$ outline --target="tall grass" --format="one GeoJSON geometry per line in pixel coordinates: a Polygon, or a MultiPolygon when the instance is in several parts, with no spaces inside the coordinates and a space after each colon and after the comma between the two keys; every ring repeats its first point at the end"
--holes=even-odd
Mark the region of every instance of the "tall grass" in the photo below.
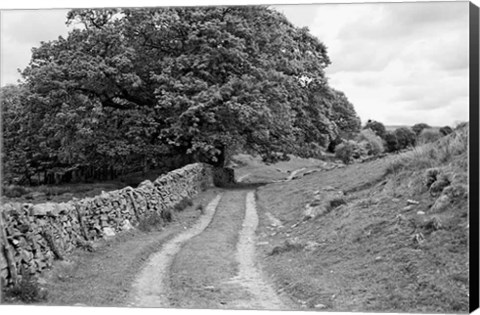
{"type": "Polygon", "coordinates": [[[468,125],[459,129],[458,129],[453,133],[434,142],[415,147],[413,150],[400,154],[397,158],[392,161],[388,169],[387,173],[395,173],[399,171],[407,169],[412,170],[416,170],[435,167],[450,163],[454,157],[465,155],[465,159],[467,157],[468,149],[468,140],[469,132],[468,125]]]}

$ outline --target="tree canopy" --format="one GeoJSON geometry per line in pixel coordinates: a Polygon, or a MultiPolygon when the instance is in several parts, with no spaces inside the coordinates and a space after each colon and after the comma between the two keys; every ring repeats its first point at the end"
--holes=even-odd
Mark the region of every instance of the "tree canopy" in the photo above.
{"type": "MultiPolygon", "coordinates": [[[[22,74],[25,82],[19,89],[22,100],[8,101],[17,105],[4,105],[19,113],[28,113],[13,124],[11,116],[5,117],[11,135],[24,138],[28,145],[43,162],[44,168],[67,167],[78,165],[112,166],[126,168],[139,164],[158,164],[164,155],[188,156],[191,160],[223,165],[230,154],[240,151],[260,154],[267,160],[274,160],[287,154],[309,156],[315,152],[306,148],[327,147],[341,130],[358,131],[360,122],[344,94],[331,88],[328,84],[324,70],[330,63],[325,45],[303,28],[294,27],[283,15],[267,7],[199,7],[191,8],[100,9],[73,10],[68,13],[67,23],[77,25],[66,37],[43,43],[32,51],[32,59],[22,74]]],[[[15,144],[5,143],[7,151],[26,151],[15,144]]],[[[6,158],[21,161],[9,153],[6,158]]]]}
{"type": "Polygon", "coordinates": [[[422,131],[422,130],[426,129],[431,128],[428,124],[424,123],[417,123],[411,127],[412,131],[415,132],[416,136],[419,136],[422,131]]]}
{"type": "Polygon", "coordinates": [[[376,135],[383,139],[385,139],[386,134],[387,132],[385,127],[383,123],[373,120],[368,120],[366,124],[363,129],[370,129],[375,132],[376,135]]]}

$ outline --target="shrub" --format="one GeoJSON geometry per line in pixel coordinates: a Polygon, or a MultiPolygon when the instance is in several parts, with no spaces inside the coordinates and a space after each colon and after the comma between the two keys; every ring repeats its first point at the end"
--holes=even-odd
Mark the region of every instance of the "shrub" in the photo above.
{"type": "Polygon", "coordinates": [[[343,163],[348,164],[351,162],[354,148],[350,141],[347,141],[336,146],[335,151],[335,156],[336,158],[341,160],[343,163]]]}
{"type": "Polygon", "coordinates": [[[274,247],[270,253],[267,255],[271,256],[280,254],[285,252],[294,251],[299,251],[306,247],[305,246],[305,245],[300,243],[294,242],[292,242],[288,240],[286,240],[283,245],[279,245],[274,247]]]}
{"type": "Polygon", "coordinates": [[[331,200],[330,200],[326,210],[327,210],[327,213],[336,208],[347,203],[345,199],[342,197],[337,197],[331,200]]]}
{"type": "Polygon", "coordinates": [[[366,150],[368,155],[377,155],[383,152],[384,148],[382,140],[379,136],[377,136],[373,130],[369,129],[365,129],[360,132],[358,139],[360,141],[364,141],[367,143],[366,150]]]}
{"type": "Polygon", "coordinates": [[[439,168],[430,168],[425,171],[424,179],[426,187],[429,188],[430,188],[433,183],[437,181],[437,178],[438,176],[441,172],[439,168]]]}
{"type": "Polygon", "coordinates": [[[443,136],[447,136],[449,134],[453,133],[453,129],[452,128],[448,126],[445,126],[441,128],[440,127],[439,131],[443,136]]]}
{"type": "Polygon", "coordinates": [[[327,151],[331,153],[334,153],[336,151],[336,147],[342,143],[342,138],[338,137],[336,137],[330,142],[327,148],[327,151]]]}
{"type": "Polygon", "coordinates": [[[443,190],[443,189],[451,184],[451,179],[449,175],[450,174],[447,174],[441,173],[437,178],[435,182],[430,186],[429,190],[431,195],[434,196],[438,196],[443,190]]]}
{"type": "Polygon", "coordinates": [[[157,212],[153,212],[141,218],[140,219],[138,225],[138,229],[145,232],[149,232],[153,230],[159,229],[165,222],[171,222],[172,220],[172,215],[171,211],[167,210],[164,210],[159,213],[157,212]]]}
{"type": "Polygon", "coordinates": [[[385,127],[382,123],[372,120],[368,120],[368,121],[364,127],[363,129],[370,129],[374,131],[376,135],[383,139],[384,139],[385,136],[387,132],[385,127]]]}
{"type": "Polygon", "coordinates": [[[193,203],[191,199],[187,197],[185,197],[178,203],[174,206],[174,209],[177,211],[181,211],[188,207],[193,205],[193,203]]]}
{"type": "Polygon", "coordinates": [[[434,128],[430,128],[428,129],[424,129],[420,134],[418,138],[418,144],[422,145],[424,144],[431,143],[436,141],[442,137],[442,135],[439,130],[433,129],[434,128]]]}
{"type": "Polygon", "coordinates": [[[28,190],[22,186],[10,185],[3,189],[3,195],[9,198],[18,198],[28,193],[28,190]]]}
{"type": "Polygon", "coordinates": [[[395,137],[396,136],[400,149],[402,149],[406,148],[410,146],[414,146],[416,142],[416,136],[414,132],[408,128],[404,127],[399,127],[401,128],[397,128],[394,132],[395,137]]]}
{"type": "Polygon", "coordinates": [[[336,146],[335,155],[336,158],[341,160],[343,163],[347,164],[351,163],[354,158],[358,158],[363,155],[366,155],[366,152],[362,149],[360,145],[354,141],[350,140],[336,146]]]}
{"type": "Polygon", "coordinates": [[[384,139],[385,141],[386,151],[389,152],[395,152],[399,150],[400,148],[396,135],[392,132],[387,132],[384,139]]]}
{"type": "Polygon", "coordinates": [[[30,275],[28,273],[22,272],[22,278],[17,284],[12,287],[5,289],[5,299],[12,302],[19,301],[26,303],[36,303],[41,302],[47,300],[47,291],[39,286],[37,281],[30,275]]]}
{"type": "Polygon", "coordinates": [[[416,124],[411,128],[414,133],[418,136],[424,129],[431,128],[428,124],[423,123],[419,123],[417,124],[416,124]]]}

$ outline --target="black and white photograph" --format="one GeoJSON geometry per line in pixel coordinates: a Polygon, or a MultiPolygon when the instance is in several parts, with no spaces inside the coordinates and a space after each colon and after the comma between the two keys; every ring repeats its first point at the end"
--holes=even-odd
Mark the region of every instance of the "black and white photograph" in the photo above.
{"type": "Polygon", "coordinates": [[[27,305],[46,312],[63,306],[88,311],[107,307],[143,313],[148,309],[286,311],[455,314],[472,312],[478,304],[478,180],[478,142],[472,151],[470,132],[478,140],[478,46],[478,6],[469,1],[312,3],[257,2],[253,3],[164,3],[93,6],[37,7],[0,9],[1,200],[0,211],[0,313],[7,314],[27,305]]]}

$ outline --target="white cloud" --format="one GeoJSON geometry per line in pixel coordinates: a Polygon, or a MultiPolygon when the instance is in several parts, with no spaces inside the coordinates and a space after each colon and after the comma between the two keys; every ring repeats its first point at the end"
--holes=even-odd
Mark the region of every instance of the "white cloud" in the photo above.
{"type": "MultiPolygon", "coordinates": [[[[355,107],[362,120],[373,119],[378,120],[388,125],[413,124],[421,121],[434,125],[447,125],[459,120],[468,121],[468,3],[440,3],[405,3],[337,4],[312,6],[312,11],[316,11],[316,17],[310,28],[311,32],[327,45],[329,56],[332,62],[326,72],[332,86],[344,92],[355,107]]],[[[284,10],[288,17],[290,12],[284,10]]]]}
{"type": "Polygon", "coordinates": [[[24,69],[28,64],[30,60],[32,47],[38,47],[41,41],[48,41],[57,39],[60,36],[66,36],[68,30],[65,24],[67,10],[12,10],[1,12],[1,82],[2,86],[10,83],[15,83],[20,78],[17,69],[24,69]]]}

